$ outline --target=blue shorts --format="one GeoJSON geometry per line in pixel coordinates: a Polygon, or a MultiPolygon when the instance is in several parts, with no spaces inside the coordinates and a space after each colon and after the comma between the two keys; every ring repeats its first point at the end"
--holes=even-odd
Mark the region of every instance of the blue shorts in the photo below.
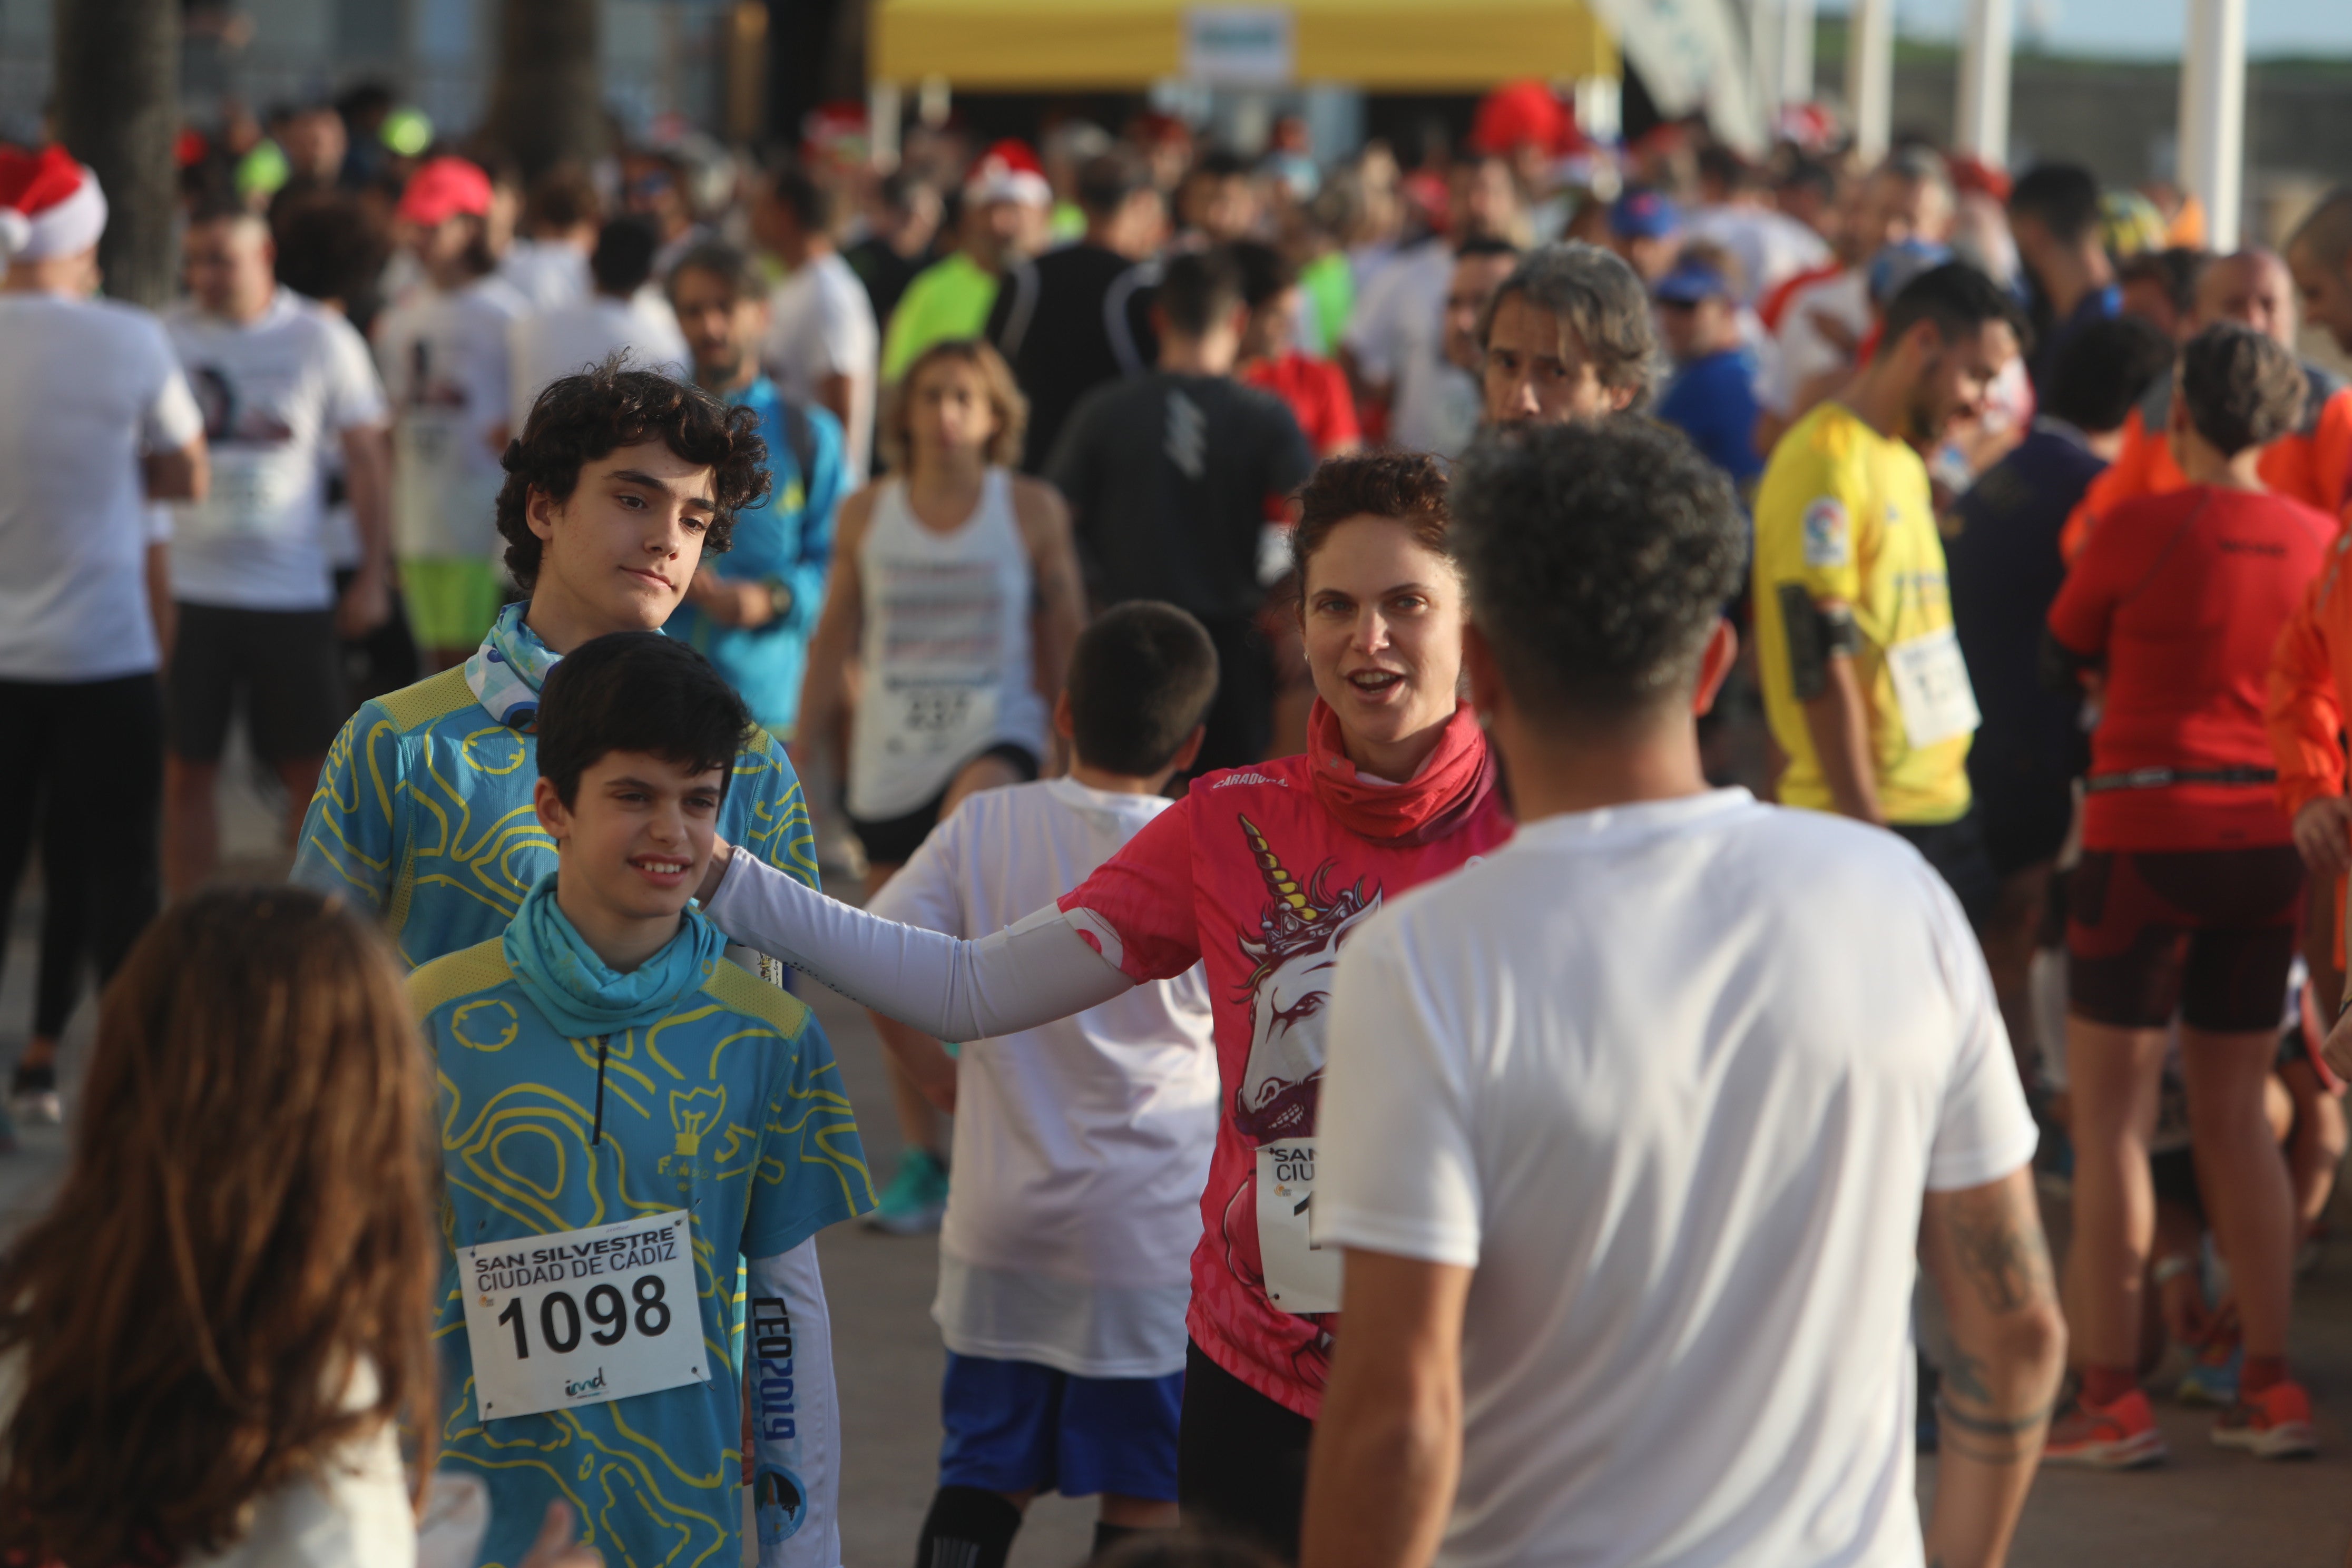
{"type": "Polygon", "coordinates": [[[943,1439],[939,1483],[1008,1493],[1056,1491],[1070,1498],[1106,1494],[1162,1501],[1175,1501],[1179,1416],[1184,1378],[1181,1371],[1158,1378],[1099,1379],[1073,1375],[1036,1363],[962,1356],[950,1352],[942,1391],[943,1439]]]}

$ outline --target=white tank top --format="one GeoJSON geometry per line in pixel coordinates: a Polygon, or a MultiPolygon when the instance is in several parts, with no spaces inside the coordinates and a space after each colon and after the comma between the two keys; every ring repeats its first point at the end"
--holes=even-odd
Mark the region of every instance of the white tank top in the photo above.
{"type": "Polygon", "coordinates": [[[1017,743],[1042,759],[1046,753],[1047,705],[1035,689],[1030,621],[1034,597],[1034,570],[1012,506],[1010,475],[992,467],[974,512],[951,532],[940,533],[918,521],[907,501],[903,479],[887,480],[877,493],[859,558],[863,595],[863,691],[852,721],[847,805],[851,815],[872,822],[908,815],[941,793],[962,765],[998,743],[1017,743]]]}

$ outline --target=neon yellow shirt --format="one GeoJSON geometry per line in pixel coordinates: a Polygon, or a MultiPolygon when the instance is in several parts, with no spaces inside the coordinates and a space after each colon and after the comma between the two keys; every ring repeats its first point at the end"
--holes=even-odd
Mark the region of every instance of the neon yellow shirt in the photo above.
{"type": "Polygon", "coordinates": [[[1953,635],[1947,568],[1924,464],[1906,443],[1880,436],[1849,408],[1831,401],[1808,413],[1776,446],[1759,485],[1755,508],[1753,602],[1759,659],[1770,729],[1788,763],[1778,788],[1781,804],[1825,811],[1834,809],[1794,686],[1787,598],[1801,604],[1848,605],[1861,637],[1853,665],[1869,709],[1875,783],[1888,821],[1920,826],[1948,823],[1964,815],[1971,800],[1965,763],[1972,735],[1967,731],[1916,746],[1899,699],[1890,652],[1929,649],[1953,635]]]}
{"type": "Polygon", "coordinates": [[[981,337],[992,307],[999,284],[996,275],[983,270],[961,249],[918,274],[910,282],[892,314],[885,336],[880,363],[881,378],[886,382],[897,382],[908,365],[925,349],[939,342],[981,337]]]}

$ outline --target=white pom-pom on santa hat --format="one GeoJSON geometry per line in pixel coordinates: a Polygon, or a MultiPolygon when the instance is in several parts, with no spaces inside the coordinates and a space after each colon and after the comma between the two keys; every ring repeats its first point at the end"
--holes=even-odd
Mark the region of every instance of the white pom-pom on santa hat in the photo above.
{"type": "Polygon", "coordinates": [[[982,205],[1009,201],[1041,206],[1051,205],[1053,194],[1034,152],[1019,139],[1003,139],[989,147],[972,167],[965,186],[966,199],[982,205]]]}
{"type": "Polygon", "coordinates": [[[0,148],[0,256],[10,259],[40,260],[73,255],[94,247],[105,228],[108,207],[95,174],[54,143],[33,154],[0,148]]]}

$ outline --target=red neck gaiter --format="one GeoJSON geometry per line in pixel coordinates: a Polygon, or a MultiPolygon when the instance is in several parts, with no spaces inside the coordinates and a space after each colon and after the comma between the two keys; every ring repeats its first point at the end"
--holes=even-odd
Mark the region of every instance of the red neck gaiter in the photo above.
{"type": "Polygon", "coordinates": [[[1309,718],[1307,755],[1314,789],[1320,803],[1341,826],[1367,839],[1388,845],[1422,845],[1443,839],[1471,818],[1494,791],[1496,774],[1492,752],[1468,702],[1459,703],[1438,744],[1412,779],[1391,785],[1365,782],[1346,754],[1337,715],[1318,697],[1309,718]]]}

